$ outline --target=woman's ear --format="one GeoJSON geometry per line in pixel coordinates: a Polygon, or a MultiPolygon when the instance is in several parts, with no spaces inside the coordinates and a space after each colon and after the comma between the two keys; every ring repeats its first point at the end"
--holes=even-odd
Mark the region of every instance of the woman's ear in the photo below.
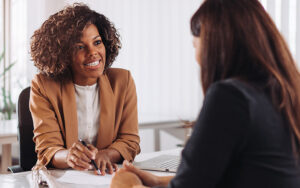
{"type": "Polygon", "coordinates": [[[200,61],[201,57],[200,59],[201,49],[201,41],[200,37],[195,37],[194,35],[193,40],[193,45],[195,49],[195,58],[198,64],[200,65],[200,61]]]}

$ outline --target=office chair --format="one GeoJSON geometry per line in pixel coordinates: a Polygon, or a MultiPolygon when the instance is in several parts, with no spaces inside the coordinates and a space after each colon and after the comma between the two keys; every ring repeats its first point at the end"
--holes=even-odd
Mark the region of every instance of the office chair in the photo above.
{"type": "Polygon", "coordinates": [[[18,116],[18,140],[20,148],[20,158],[19,160],[20,164],[15,166],[8,167],[9,170],[13,173],[14,173],[31,170],[32,168],[35,164],[37,160],[37,155],[35,152],[35,144],[33,141],[33,122],[30,110],[29,109],[30,87],[26,87],[20,94],[18,100],[18,108],[17,112],[18,116]]]}

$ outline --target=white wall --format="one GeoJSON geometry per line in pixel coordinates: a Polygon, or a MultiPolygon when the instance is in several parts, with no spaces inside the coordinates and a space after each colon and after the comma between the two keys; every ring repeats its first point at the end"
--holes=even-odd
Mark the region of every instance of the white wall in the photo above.
{"type": "Polygon", "coordinates": [[[4,45],[3,47],[4,41],[4,34],[3,36],[4,30],[4,26],[3,28],[4,24],[4,20],[3,16],[4,12],[4,1],[1,1],[0,4],[0,16],[1,14],[0,21],[0,33],[1,31],[0,38],[0,55],[3,51],[4,45]]]}

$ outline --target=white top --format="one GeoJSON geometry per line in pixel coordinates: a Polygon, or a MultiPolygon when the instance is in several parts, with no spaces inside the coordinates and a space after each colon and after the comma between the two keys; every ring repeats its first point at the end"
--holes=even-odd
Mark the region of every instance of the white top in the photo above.
{"type": "Polygon", "coordinates": [[[96,84],[89,86],[82,86],[74,84],[75,88],[76,98],[77,111],[78,125],[78,139],[81,139],[85,141],[94,145],[95,146],[96,145],[97,135],[99,127],[100,115],[100,101],[99,88],[97,82],[96,84]]]}

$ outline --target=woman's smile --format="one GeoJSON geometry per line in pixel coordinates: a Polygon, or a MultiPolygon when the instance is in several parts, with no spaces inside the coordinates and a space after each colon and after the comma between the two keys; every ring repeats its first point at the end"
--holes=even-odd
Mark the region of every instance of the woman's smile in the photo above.
{"type": "Polygon", "coordinates": [[[101,64],[100,63],[99,61],[96,61],[91,63],[85,64],[85,66],[89,66],[94,67],[101,64]]]}
{"type": "Polygon", "coordinates": [[[101,59],[90,63],[85,63],[84,65],[86,69],[96,70],[97,69],[104,67],[103,64],[102,60],[101,59]]]}

